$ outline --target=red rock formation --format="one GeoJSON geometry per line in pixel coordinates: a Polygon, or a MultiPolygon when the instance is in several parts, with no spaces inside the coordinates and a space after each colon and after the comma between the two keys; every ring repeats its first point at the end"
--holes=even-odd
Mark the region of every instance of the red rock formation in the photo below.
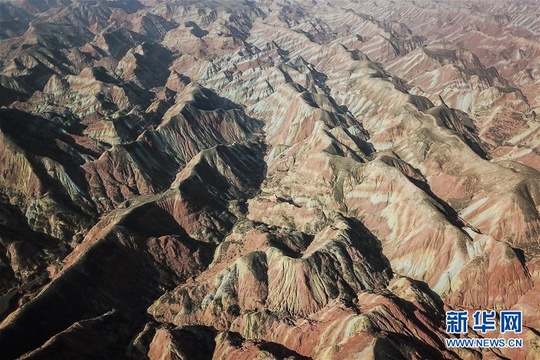
{"type": "MultiPolygon", "coordinates": [[[[0,351],[2,358],[183,359],[201,358],[230,359],[491,359],[495,358],[534,359],[539,357],[540,215],[540,128],[537,123],[540,55],[538,5],[529,1],[376,1],[280,2],[261,0],[240,3],[222,0],[212,2],[19,0],[0,5],[0,194],[0,351]],[[523,310],[524,332],[503,336],[523,338],[523,349],[449,349],[445,345],[445,311],[453,309],[523,310]]],[[[467,337],[491,336],[469,329],[467,337]]]]}

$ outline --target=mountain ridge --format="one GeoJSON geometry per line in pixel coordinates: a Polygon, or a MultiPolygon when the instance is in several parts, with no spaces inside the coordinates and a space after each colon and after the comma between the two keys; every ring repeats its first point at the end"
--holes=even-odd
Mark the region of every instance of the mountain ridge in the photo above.
{"type": "MultiPolygon", "coordinates": [[[[539,356],[540,212],[540,174],[538,110],[538,4],[525,1],[376,1],[368,3],[340,0],[310,2],[234,1],[18,0],[0,3],[0,269],[6,274],[0,281],[0,352],[8,359],[88,358],[95,359],[350,359],[533,359],[539,356]],[[446,310],[521,310],[523,314],[523,348],[447,349],[446,310]]],[[[469,337],[490,337],[469,327],[469,337]]]]}

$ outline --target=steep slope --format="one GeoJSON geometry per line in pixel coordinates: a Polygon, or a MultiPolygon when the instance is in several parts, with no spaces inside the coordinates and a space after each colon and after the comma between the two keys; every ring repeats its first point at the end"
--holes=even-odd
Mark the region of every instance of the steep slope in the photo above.
{"type": "Polygon", "coordinates": [[[535,359],[539,357],[540,305],[540,128],[538,124],[539,5],[529,1],[348,1],[236,1],[19,0],[0,4],[0,272],[0,353],[6,359],[80,358],[85,359],[535,359]],[[467,337],[514,337],[524,339],[522,348],[451,349],[444,340],[461,336],[446,333],[446,310],[522,310],[522,334],[474,331],[469,321],[467,337]]]}

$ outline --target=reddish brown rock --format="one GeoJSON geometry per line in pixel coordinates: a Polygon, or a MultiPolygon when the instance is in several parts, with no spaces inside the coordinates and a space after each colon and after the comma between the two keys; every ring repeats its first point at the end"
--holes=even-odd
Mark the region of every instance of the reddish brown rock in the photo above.
{"type": "MultiPolygon", "coordinates": [[[[0,110],[0,346],[4,358],[183,359],[353,359],[530,359],[538,358],[539,341],[540,131],[538,124],[539,42],[538,5],[528,1],[390,1],[271,2],[259,0],[240,3],[219,0],[210,2],[17,0],[0,6],[0,110]],[[522,349],[448,349],[445,345],[445,310],[511,309],[523,311],[524,332],[515,335],[525,341],[522,349]]],[[[469,329],[467,337],[490,336],[469,329]]]]}

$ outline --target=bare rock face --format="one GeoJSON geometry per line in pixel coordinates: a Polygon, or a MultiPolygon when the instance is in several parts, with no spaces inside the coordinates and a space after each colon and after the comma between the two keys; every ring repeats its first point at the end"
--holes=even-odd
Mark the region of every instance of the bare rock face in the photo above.
{"type": "MultiPolygon", "coordinates": [[[[540,355],[540,245],[540,129],[538,125],[540,61],[538,5],[529,1],[378,1],[274,2],[119,0],[109,1],[19,0],[0,4],[0,274],[0,351],[2,359],[460,359],[537,359],[540,355]],[[445,346],[446,310],[522,310],[524,332],[499,336],[523,338],[523,348],[481,349],[450,349],[445,346]]],[[[497,337],[495,333],[484,334],[469,327],[467,337],[497,337]]]]}

